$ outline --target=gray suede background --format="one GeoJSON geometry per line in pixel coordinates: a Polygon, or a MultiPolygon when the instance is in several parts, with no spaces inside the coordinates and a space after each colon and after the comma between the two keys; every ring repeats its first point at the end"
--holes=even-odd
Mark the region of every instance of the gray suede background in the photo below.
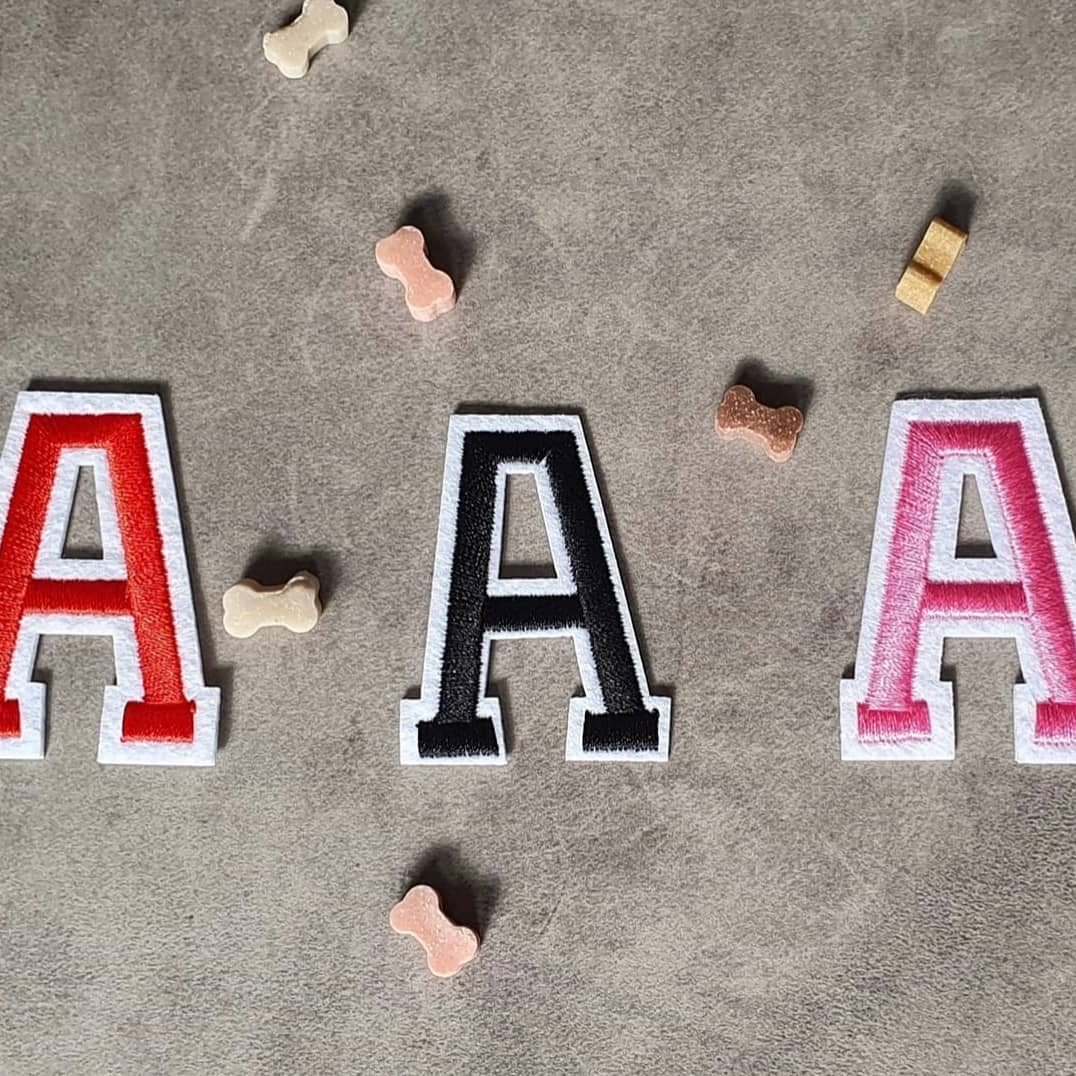
{"type": "MultiPolygon", "coordinates": [[[[288,82],[261,57],[261,35],[295,13],[288,3],[0,2],[0,11],[0,428],[20,388],[139,385],[164,393],[210,680],[227,696],[217,767],[207,770],[100,767],[95,760],[102,689],[113,673],[107,639],[46,639],[38,667],[51,686],[47,759],[0,766],[0,1071],[4,1074],[847,1074],[851,1076],[1076,1073],[1076,767],[1018,767],[1012,760],[1011,687],[1019,668],[1010,642],[950,645],[957,685],[958,757],[952,764],[841,764],[837,683],[854,659],[889,407],[900,393],[1041,393],[1062,468],[1076,466],[1075,331],[1076,14],[1068,0],[542,0],[368,0],[344,45],[324,51],[304,81],[288,82]],[[513,752],[508,768],[400,768],[397,703],[421,676],[448,416],[472,408],[567,409],[584,415],[652,683],[674,693],[672,759],[663,766],[565,764],[566,707],[579,678],[568,641],[508,643],[494,657],[513,752]],[[219,595],[248,568],[275,582],[306,565],[321,574],[328,605],[313,635],[225,636],[219,595]],[[373,260],[373,244],[406,217],[426,226],[437,259],[463,283],[458,310],[432,325],[415,324],[373,260]],[[451,982],[430,977],[418,946],[388,930],[387,910],[414,880],[438,883],[453,914],[483,931],[481,958],[451,982]],[[807,411],[800,449],[785,467],[713,435],[713,408],[734,379],[807,411]],[[927,319],[897,304],[892,291],[933,210],[971,227],[970,243],[927,319]]],[[[542,560],[537,513],[522,486],[510,515],[514,558],[542,560]]]]}

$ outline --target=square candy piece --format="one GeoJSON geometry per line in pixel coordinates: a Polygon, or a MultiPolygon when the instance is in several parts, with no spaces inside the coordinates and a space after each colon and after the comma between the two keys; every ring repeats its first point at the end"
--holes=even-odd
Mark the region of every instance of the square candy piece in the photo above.
{"type": "Polygon", "coordinates": [[[942,280],[946,278],[967,241],[967,233],[936,216],[931,222],[912,260],[929,270],[942,280]]]}
{"type": "Polygon", "coordinates": [[[908,265],[899,282],[896,291],[896,298],[921,314],[926,314],[937,295],[941,282],[941,278],[914,261],[908,265]]]}

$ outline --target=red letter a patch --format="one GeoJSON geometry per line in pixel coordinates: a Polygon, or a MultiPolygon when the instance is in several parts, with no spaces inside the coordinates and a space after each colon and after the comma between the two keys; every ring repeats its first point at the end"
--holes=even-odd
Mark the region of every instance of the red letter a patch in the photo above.
{"type": "Polygon", "coordinates": [[[215,757],[220,690],[205,686],[176,494],[160,402],[156,396],[123,394],[20,392],[0,462],[0,681],[4,689],[0,710],[0,758],[41,758],[44,754],[46,685],[31,680],[38,639],[41,634],[108,634],[114,639],[116,684],[105,687],[98,753],[99,762],[174,765],[213,765],[215,757]],[[80,467],[94,469],[103,556],[98,559],[65,558],[63,550],[80,467]]]}

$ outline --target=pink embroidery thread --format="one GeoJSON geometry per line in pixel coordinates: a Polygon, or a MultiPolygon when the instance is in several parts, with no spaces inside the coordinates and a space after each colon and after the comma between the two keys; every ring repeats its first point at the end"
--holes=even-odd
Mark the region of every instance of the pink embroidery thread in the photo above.
{"type": "MultiPolygon", "coordinates": [[[[844,757],[899,757],[887,754],[872,755],[870,744],[896,745],[934,742],[937,736],[935,704],[916,690],[925,630],[934,625],[948,633],[996,635],[1027,633],[1039,671],[1022,689],[1034,692],[1033,742],[1042,745],[1076,743],[1076,637],[1071,606],[1071,562],[1063,572],[1056,547],[1057,513],[1051,528],[1043,498],[1043,483],[1056,498],[1062,497],[1052,459],[1035,461],[1026,441],[1032,407],[1042,432],[1040,448],[1050,451],[1037,401],[906,401],[895,406],[891,439],[905,429],[905,445],[896,476],[888,473],[895,460],[887,453],[885,482],[896,479],[898,490],[891,518],[885,518],[885,505],[881,503],[869,586],[883,586],[874,635],[867,648],[866,669],[857,669],[855,708],[854,733],[864,753],[844,757]],[[931,559],[947,460],[981,463],[991,479],[1000,517],[990,522],[1002,528],[1011,554],[1009,578],[931,578],[931,559]],[[923,415],[904,422],[898,410],[910,406],[923,415]],[[1006,405],[1018,416],[1000,419],[1006,405]],[[936,410],[948,412],[944,418],[928,417],[936,410]],[[984,410],[993,417],[976,418],[984,410]]],[[[842,687],[843,735],[848,738],[848,692],[842,687]]],[[[1064,511],[1066,532],[1059,544],[1072,551],[1071,526],[1064,511]]],[[[937,753],[917,757],[950,757],[937,753]]]]}

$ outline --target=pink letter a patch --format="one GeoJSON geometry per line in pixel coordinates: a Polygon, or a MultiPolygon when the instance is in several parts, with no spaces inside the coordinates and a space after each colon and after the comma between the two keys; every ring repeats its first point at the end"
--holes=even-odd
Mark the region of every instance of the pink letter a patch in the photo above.
{"type": "Polygon", "coordinates": [[[955,757],[953,687],[939,678],[945,636],[1014,637],[1025,681],[1014,688],[1015,758],[1026,763],[1076,763],[1076,546],[1054,457],[1037,399],[1003,400],[908,400],[895,403],[892,410],[854,679],[841,681],[841,757],[847,760],[947,760],[955,757]],[[995,554],[994,559],[956,556],[964,476],[976,479],[995,554]]]}

